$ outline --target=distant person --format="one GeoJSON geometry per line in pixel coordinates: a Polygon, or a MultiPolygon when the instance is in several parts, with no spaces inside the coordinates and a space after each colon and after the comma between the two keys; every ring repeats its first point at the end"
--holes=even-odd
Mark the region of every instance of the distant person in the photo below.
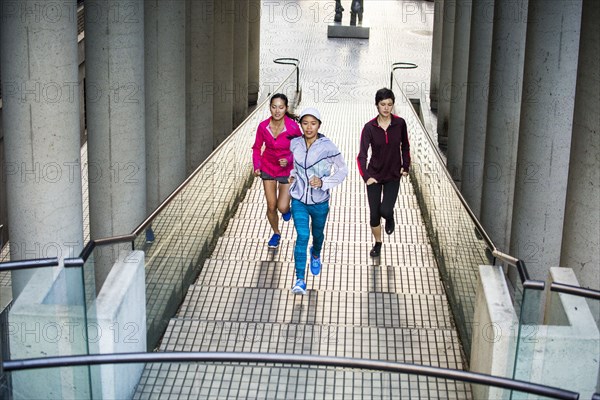
{"type": "Polygon", "coordinates": [[[357,159],[359,171],[367,186],[367,194],[370,211],[370,225],[375,244],[370,252],[370,257],[379,257],[382,245],[381,218],[386,219],[385,230],[389,236],[395,231],[394,208],[398,195],[401,176],[408,176],[410,164],[410,148],[407,131],[407,126],[404,119],[392,113],[395,101],[394,93],[390,89],[382,88],[377,91],[375,97],[375,104],[379,115],[365,124],[361,134],[360,143],[360,149],[357,159]],[[367,164],[367,159],[369,148],[371,149],[371,155],[367,164]]]}
{"type": "Polygon", "coordinates": [[[294,158],[294,167],[290,175],[290,192],[292,199],[292,204],[291,208],[297,235],[294,253],[296,281],[291,290],[296,294],[306,294],[305,272],[307,260],[307,249],[311,232],[314,240],[310,249],[310,270],[313,275],[319,275],[322,265],[320,256],[324,240],[324,229],[329,210],[330,190],[341,183],[346,177],[348,173],[347,166],[341,153],[333,142],[319,132],[321,121],[320,112],[314,108],[307,108],[300,113],[299,121],[304,136],[292,140],[290,147],[294,158]]]}
{"type": "Polygon", "coordinates": [[[254,176],[261,176],[267,205],[267,218],[274,233],[268,242],[268,247],[274,249],[279,246],[281,235],[279,228],[279,219],[277,211],[281,212],[284,222],[291,219],[289,185],[288,178],[293,165],[293,160],[290,145],[291,139],[301,136],[301,131],[296,121],[296,117],[288,111],[288,99],[284,94],[278,93],[272,96],[270,100],[270,107],[271,117],[261,122],[258,126],[253,147],[253,162],[254,176]]]}
{"type": "MultiPolygon", "coordinates": [[[[356,25],[356,19],[358,15],[359,23],[362,23],[363,17],[363,13],[364,9],[363,0],[351,0],[351,14],[350,25],[356,25]]],[[[342,14],[344,10],[340,0],[336,0],[335,5],[335,9],[334,22],[341,23],[342,21],[342,14]]]]}

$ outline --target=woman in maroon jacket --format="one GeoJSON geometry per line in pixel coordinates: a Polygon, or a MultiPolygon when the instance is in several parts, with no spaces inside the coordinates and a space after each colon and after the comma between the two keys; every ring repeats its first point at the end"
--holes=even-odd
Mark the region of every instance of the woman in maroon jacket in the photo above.
{"type": "Polygon", "coordinates": [[[408,175],[410,164],[410,150],[405,119],[392,114],[395,101],[394,93],[390,89],[382,88],[376,92],[375,101],[378,113],[377,117],[366,123],[361,134],[360,149],[357,159],[359,171],[367,186],[367,194],[370,211],[370,227],[376,243],[369,253],[372,258],[380,256],[382,243],[381,224],[382,217],[386,220],[385,231],[389,236],[395,231],[395,222],[393,209],[397,199],[401,177],[408,175]],[[371,148],[371,155],[367,164],[367,158],[369,147],[371,148]]]}

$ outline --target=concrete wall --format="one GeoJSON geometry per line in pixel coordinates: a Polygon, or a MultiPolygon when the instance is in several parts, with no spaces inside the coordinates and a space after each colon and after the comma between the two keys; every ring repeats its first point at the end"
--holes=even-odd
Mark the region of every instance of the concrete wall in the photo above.
{"type": "MultiPolygon", "coordinates": [[[[511,378],[515,352],[518,321],[504,275],[503,269],[499,266],[479,266],[480,279],[477,290],[471,351],[470,367],[471,371],[504,377],[511,378]]],[[[472,385],[473,399],[499,399],[508,398],[510,391],[497,388],[492,388],[481,385],[472,385]]]]}
{"type": "MultiPolygon", "coordinates": [[[[145,352],[147,347],[146,334],[146,305],[145,286],[144,253],[140,251],[121,252],[119,259],[112,269],[96,301],[96,307],[90,310],[90,315],[93,322],[93,327],[97,329],[96,343],[90,344],[90,353],[110,353],[145,352]]],[[[92,383],[94,399],[124,399],[132,397],[144,368],[143,362],[136,364],[117,364],[92,367],[92,383]]],[[[93,329],[90,329],[90,342],[93,338],[93,329]]]]}

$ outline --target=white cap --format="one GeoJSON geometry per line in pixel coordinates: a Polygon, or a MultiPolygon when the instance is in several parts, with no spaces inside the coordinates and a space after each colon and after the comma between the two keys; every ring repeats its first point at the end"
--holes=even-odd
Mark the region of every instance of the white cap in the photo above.
{"type": "Polygon", "coordinates": [[[320,122],[318,123],[322,123],[320,113],[320,112],[315,108],[310,107],[305,109],[300,113],[299,120],[301,122],[303,117],[307,115],[310,115],[317,119],[320,122]]]}

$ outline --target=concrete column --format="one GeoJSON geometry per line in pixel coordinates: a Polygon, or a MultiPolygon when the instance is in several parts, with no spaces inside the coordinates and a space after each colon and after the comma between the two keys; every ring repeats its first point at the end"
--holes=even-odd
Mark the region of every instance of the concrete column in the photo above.
{"type": "Polygon", "coordinates": [[[545,279],[550,266],[559,266],[571,145],[571,135],[573,127],[574,103],[581,29],[582,1],[566,0],[547,2],[543,0],[530,0],[529,4],[526,49],[517,162],[517,176],[515,190],[510,253],[525,260],[532,279],[545,279]]]}
{"type": "MultiPolygon", "coordinates": [[[[146,181],[144,99],[144,23],[143,0],[126,0],[110,3],[103,0],[85,0],[86,101],[88,141],[88,167],[90,230],[90,238],[95,239],[130,233],[146,217],[146,181]]],[[[100,290],[115,260],[111,255],[95,261],[96,290],[100,290]]]]}
{"type": "MultiPolygon", "coordinates": [[[[5,169],[4,167],[0,169],[0,225],[3,225],[0,228],[0,251],[8,239],[8,225],[7,221],[8,217],[7,210],[7,191],[5,169]]],[[[4,166],[8,165],[6,163],[4,147],[4,137],[2,129],[2,109],[0,109],[0,165],[4,166]]]]}
{"type": "Polygon", "coordinates": [[[473,4],[470,36],[468,85],[466,105],[462,168],[461,175],[461,191],[476,216],[480,217],[482,189],[483,183],[484,162],[487,116],[490,68],[491,62],[494,9],[495,0],[474,0],[473,4]]]}
{"type": "Polygon", "coordinates": [[[481,221],[488,234],[500,250],[507,251],[509,247],[515,175],[516,153],[519,124],[520,108],[527,19],[527,0],[519,1],[495,1],[494,13],[493,41],[488,99],[488,109],[481,211],[481,221]]]}
{"type": "Polygon", "coordinates": [[[145,20],[145,64],[146,134],[147,212],[153,211],[186,177],[186,154],[185,145],[186,141],[185,62],[185,2],[178,0],[145,0],[144,4],[145,20]]]}
{"type": "MultiPolygon", "coordinates": [[[[598,111],[600,107],[600,82],[598,78],[598,66],[600,62],[600,2],[592,0],[583,0],[581,39],[578,61],[579,61],[575,99],[574,121],[567,192],[560,266],[572,268],[578,279],[585,286],[600,291],[600,230],[599,226],[600,216],[600,161],[597,156],[600,152],[600,119],[598,111]]],[[[590,301],[589,303],[597,322],[600,322],[600,305],[598,301],[590,301]]]]}
{"type": "MultiPolygon", "coordinates": [[[[78,255],[83,246],[83,222],[80,153],[76,0],[66,0],[47,13],[44,1],[3,2],[0,52],[2,79],[3,123],[9,235],[11,243],[11,260],[50,257],[66,258],[78,255]]],[[[12,273],[13,299],[17,299],[35,270],[12,273]]]]}
{"type": "Polygon", "coordinates": [[[214,86],[213,82],[214,46],[213,26],[214,0],[186,0],[186,84],[187,132],[186,136],[187,170],[187,176],[198,167],[213,150],[213,97],[214,86]]]}
{"type": "Polygon", "coordinates": [[[431,110],[437,111],[438,109],[439,88],[440,80],[440,66],[442,53],[443,23],[444,22],[443,13],[444,0],[435,0],[434,5],[434,20],[433,25],[432,48],[431,70],[430,85],[430,104],[431,110]]]}
{"type": "Polygon", "coordinates": [[[247,116],[248,104],[248,87],[249,77],[248,73],[249,69],[248,63],[249,59],[249,53],[248,49],[249,43],[249,20],[248,16],[249,8],[248,0],[235,0],[234,34],[234,38],[233,42],[234,50],[233,77],[234,75],[233,122],[234,127],[238,126],[247,116]]]}
{"type": "Polygon", "coordinates": [[[249,105],[257,104],[258,100],[260,80],[260,34],[261,4],[261,0],[250,0],[249,3],[248,16],[249,28],[248,51],[248,101],[249,105]]]}
{"type": "Polygon", "coordinates": [[[465,118],[467,86],[468,80],[470,30],[472,14],[472,2],[457,2],[456,7],[456,14],[452,63],[452,76],[451,80],[452,94],[450,101],[448,132],[447,167],[455,182],[460,186],[465,128],[465,118]]]}
{"type": "Polygon", "coordinates": [[[438,142],[440,146],[445,147],[447,146],[450,106],[450,100],[452,96],[452,72],[454,45],[454,36],[456,16],[456,8],[457,10],[456,0],[444,0],[442,15],[443,20],[442,27],[442,44],[440,66],[440,75],[438,91],[438,103],[437,124],[438,142]]]}
{"type": "Polygon", "coordinates": [[[213,146],[216,148],[231,132],[233,128],[233,96],[234,92],[233,87],[234,37],[234,0],[223,0],[215,3],[214,28],[214,37],[218,39],[218,45],[215,45],[214,52],[214,67],[213,130],[214,137],[213,146]]]}

